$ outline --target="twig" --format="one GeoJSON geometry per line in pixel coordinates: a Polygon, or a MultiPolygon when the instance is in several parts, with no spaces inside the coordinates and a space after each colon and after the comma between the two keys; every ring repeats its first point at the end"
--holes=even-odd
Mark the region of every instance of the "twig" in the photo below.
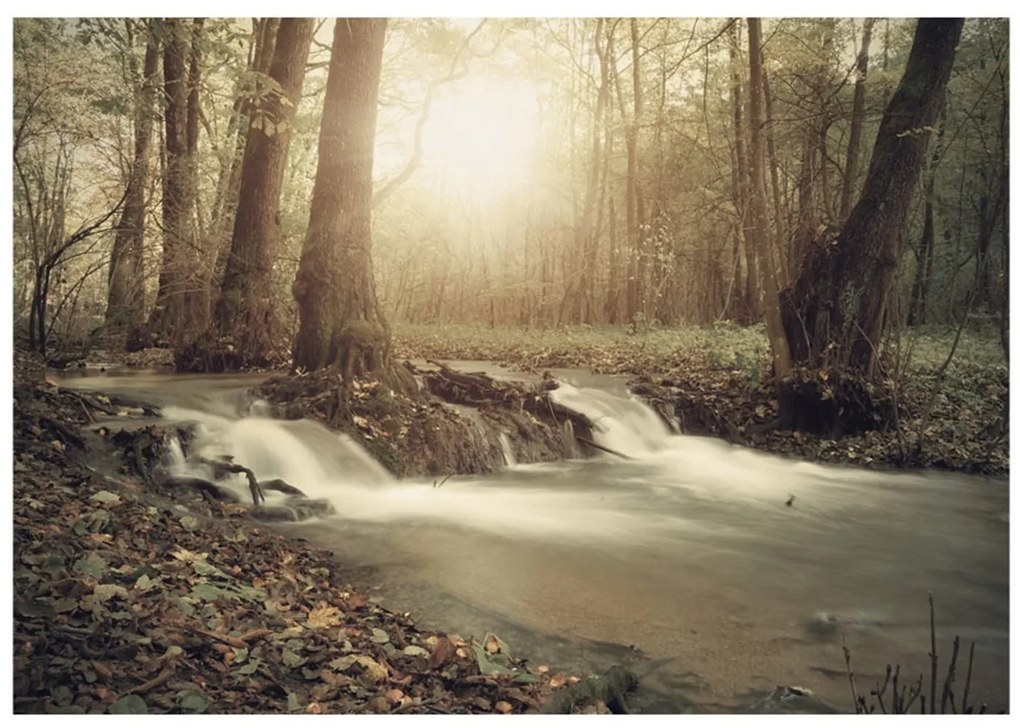
{"type": "Polygon", "coordinates": [[[880,688],[876,685],[876,689],[871,692],[877,698],[878,704],[883,714],[887,714],[887,711],[883,700],[883,696],[889,684],[892,671],[891,665],[887,664],[885,679],[880,688]]]}
{"type": "MultiPolygon", "coordinates": [[[[935,622],[935,613],[933,593],[929,592],[928,599],[930,607],[930,622],[931,650],[930,654],[931,660],[931,671],[930,698],[929,703],[933,714],[935,707],[935,695],[937,676],[937,660],[935,622]]],[[[922,702],[922,713],[923,711],[923,704],[922,702]]]]}
{"type": "Polygon", "coordinates": [[[951,687],[955,679],[957,657],[958,657],[960,643],[959,636],[955,636],[953,643],[953,650],[951,659],[943,687],[941,706],[941,713],[945,715],[946,711],[947,700],[951,703],[952,710],[955,715],[956,709],[951,687]]]}
{"type": "Polygon", "coordinates": [[[857,714],[862,712],[860,704],[858,700],[851,660],[851,654],[849,649],[846,644],[845,633],[843,636],[843,650],[846,662],[847,672],[851,690],[853,703],[857,714]]]}
{"type": "Polygon", "coordinates": [[[215,632],[184,622],[174,622],[174,625],[185,628],[202,635],[229,645],[237,649],[245,649],[249,646],[243,639],[215,632]]]}
{"type": "Polygon", "coordinates": [[[438,482],[434,481],[433,488],[437,488],[440,487],[456,473],[452,473],[443,478],[443,480],[438,482]]]}
{"type": "Polygon", "coordinates": [[[634,459],[625,454],[607,447],[600,445],[585,437],[575,435],[575,439],[579,442],[588,446],[627,460],[634,459]]]}
{"type": "Polygon", "coordinates": [[[969,652],[969,656],[967,673],[961,709],[964,714],[968,714],[973,710],[972,706],[968,709],[968,701],[970,690],[973,662],[974,658],[975,642],[972,641],[969,652]]]}
{"type": "Polygon", "coordinates": [[[128,690],[124,695],[143,693],[147,692],[161,685],[169,680],[175,671],[176,667],[176,661],[172,661],[165,665],[157,676],[142,684],[128,690]]]}
{"type": "Polygon", "coordinates": [[[921,695],[922,704],[923,706],[924,699],[922,695],[923,674],[919,674],[918,680],[916,686],[911,686],[909,698],[903,708],[903,714],[907,713],[914,702],[921,695]]]}

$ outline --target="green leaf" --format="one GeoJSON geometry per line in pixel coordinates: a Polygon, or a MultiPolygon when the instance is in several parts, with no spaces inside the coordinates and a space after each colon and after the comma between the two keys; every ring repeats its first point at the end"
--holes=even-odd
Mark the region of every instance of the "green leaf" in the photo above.
{"type": "Polygon", "coordinates": [[[301,701],[299,697],[296,693],[290,692],[292,693],[288,693],[288,708],[289,712],[297,712],[301,710],[301,701]]]}
{"type": "Polygon", "coordinates": [[[473,643],[472,648],[476,658],[480,673],[484,675],[512,675],[516,674],[513,670],[493,660],[491,656],[486,652],[483,646],[473,643]]]}
{"type": "Polygon", "coordinates": [[[197,561],[192,564],[192,566],[196,574],[203,576],[216,576],[224,578],[230,578],[216,567],[204,561],[197,561]]]}
{"type": "Polygon", "coordinates": [[[184,529],[189,532],[194,532],[199,528],[200,522],[193,516],[182,516],[179,520],[184,529]]]}
{"type": "Polygon", "coordinates": [[[228,596],[222,589],[207,583],[201,583],[195,585],[192,589],[192,595],[205,601],[215,601],[222,598],[228,598],[228,596]]]}
{"type": "Polygon", "coordinates": [[[208,708],[209,703],[201,692],[194,690],[189,690],[178,694],[179,702],[179,706],[181,710],[187,713],[204,713],[208,708]]]}
{"type": "Polygon", "coordinates": [[[285,665],[292,668],[297,667],[305,663],[305,659],[296,653],[285,649],[282,653],[282,660],[285,665]]]}
{"type": "Polygon", "coordinates": [[[87,557],[80,559],[74,564],[73,569],[75,572],[87,575],[97,579],[101,578],[108,570],[108,563],[103,557],[95,553],[91,553],[87,557]]]}
{"type": "Polygon", "coordinates": [[[513,682],[520,684],[530,684],[539,682],[539,677],[530,673],[518,673],[513,678],[513,682]]]}
{"type": "Polygon", "coordinates": [[[372,635],[371,639],[373,643],[382,644],[388,643],[390,639],[388,635],[385,631],[378,628],[372,628],[372,635]]]}
{"type": "Polygon", "coordinates": [[[131,694],[123,697],[116,701],[109,709],[110,714],[147,714],[147,706],[144,700],[140,696],[131,694]]]}
{"type": "Polygon", "coordinates": [[[333,660],[329,664],[329,666],[338,671],[344,671],[348,669],[357,662],[357,657],[349,655],[347,656],[339,657],[333,660]]]}
{"type": "Polygon", "coordinates": [[[245,665],[237,669],[237,673],[243,675],[252,675],[261,663],[260,659],[256,657],[252,657],[245,665]]]}
{"type": "Polygon", "coordinates": [[[416,656],[429,657],[429,651],[419,646],[415,645],[410,645],[404,648],[403,653],[408,656],[416,656]]]}
{"type": "Polygon", "coordinates": [[[109,491],[102,490],[90,496],[89,500],[101,503],[106,503],[115,504],[120,502],[120,496],[117,495],[109,491]]]}

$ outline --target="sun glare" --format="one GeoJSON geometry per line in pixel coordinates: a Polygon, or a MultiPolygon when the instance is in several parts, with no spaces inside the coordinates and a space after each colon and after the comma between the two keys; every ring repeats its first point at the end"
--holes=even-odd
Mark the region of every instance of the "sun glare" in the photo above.
{"type": "Polygon", "coordinates": [[[428,121],[423,131],[423,173],[438,192],[453,192],[479,198],[490,198],[521,187],[526,183],[538,130],[536,86],[530,82],[489,76],[473,76],[442,90],[433,103],[428,121]]]}

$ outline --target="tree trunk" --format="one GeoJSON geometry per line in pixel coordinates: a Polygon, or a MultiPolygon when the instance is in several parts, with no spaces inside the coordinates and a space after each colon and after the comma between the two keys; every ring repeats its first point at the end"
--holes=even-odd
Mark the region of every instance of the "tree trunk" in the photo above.
{"type": "MultiPolygon", "coordinates": [[[[144,322],[145,290],[143,263],[143,253],[145,210],[145,194],[148,182],[154,106],[159,56],[159,45],[153,21],[148,21],[145,26],[147,35],[142,74],[135,96],[134,143],[134,157],[129,176],[123,209],[112,248],[108,278],[108,292],[105,319],[109,335],[122,335],[142,326],[144,322]]],[[[133,60],[132,68],[138,68],[133,60]]]]}
{"type": "Polygon", "coordinates": [[[860,146],[860,140],[864,114],[865,88],[868,66],[871,35],[876,18],[866,18],[864,23],[860,50],[856,62],[856,79],[854,93],[846,161],[840,198],[839,221],[845,220],[850,210],[852,196],[855,189],[860,146]]]}
{"type": "Polygon", "coordinates": [[[749,194],[749,181],[746,145],[744,133],[742,90],[739,58],[738,21],[734,21],[729,30],[729,57],[731,80],[731,95],[734,131],[734,149],[733,196],[739,223],[738,248],[743,242],[746,264],[746,276],[739,287],[741,307],[737,317],[742,323],[751,323],[759,319],[757,257],[750,229],[753,223],[750,219],[749,194]]]}
{"type": "MultiPolygon", "coordinates": [[[[253,101],[250,95],[251,91],[239,79],[234,88],[234,102],[226,136],[227,142],[221,157],[219,178],[212,208],[212,243],[216,249],[216,257],[210,283],[211,290],[216,291],[221,287],[231,247],[231,237],[240,194],[241,174],[248,130],[252,119],[253,101]]],[[[261,74],[268,74],[281,18],[254,18],[249,51],[248,70],[261,74]]]]}
{"type": "Polygon", "coordinates": [[[220,371],[270,366],[286,358],[280,343],[275,299],[272,295],[272,273],[279,235],[278,208],[292,132],[291,120],[299,102],[315,20],[288,18],[281,21],[268,74],[283,92],[272,91],[257,101],[252,109],[242,165],[239,199],[228,260],[208,335],[179,356],[178,368],[220,371]]]}
{"type": "Polygon", "coordinates": [[[764,148],[762,137],[763,118],[761,44],[761,22],[759,18],[748,18],[750,116],[751,144],[748,157],[751,182],[749,199],[751,212],[752,234],[758,255],[765,297],[765,315],[768,336],[772,353],[773,370],[777,377],[784,377],[791,368],[790,354],[780,315],[778,277],[769,242],[769,228],[765,211],[764,148]]]}
{"type": "Polygon", "coordinates": [[[932,192],[929,188],[924,205],[924,217],[923,228],[919,246],[914,280],[912,286],[910,303],[908,311],[907,326],[913,326],[924,324],[926,319],[926,306],[929,287],[931,277],[934,248],[934,219],[932,199],[932,192]]]}
{"type": "Polygon", "coordinates": [[[293,289],[299,308],[300,324],[293,352],[294,369],[313,370],[335,365],[347,383],[355,376],[373,373],[385,375],[390,363],[390,337],[388,327],[377,302],[371,256],[371,215],[373,155],[380,73],[386,25],[386,19],[341,18],[336,20],[319,140],[319,159],[312,197],[309,224],[293,289]]]}
{"type": "Polygon", "coordinates": [[[902,79],[883,116],[862,193],[834,245],[817,245],[812,249],[793,290],[784,291],[784,324],[795,362],[814,368],[833,367],[869,378],[873,377],[884,324],[886,305],[895,280],[899,256],[899,242],[933,125],[941,105],[963,25],[963,19],[920,19],[917,24],[914,41],[902,79]]]}
{"type": "Polygon", "coordinates": [[[194,232],[195,192],[193,160],[189,150],[194,144],[189,129],[189,99],[191,95],[186,72],[189,43],[189,30],[181,20],[168,19],[164,21],[165,35],[163,59],[165,104],[165,143],[166,161],[163,180],[163,252],[156,303],[149,320],[151,334],[161,338],[171,336],[177,344],[186,341],[203,322],[205,316],[206,298],[200,269],[201,263],[194,232]]]}

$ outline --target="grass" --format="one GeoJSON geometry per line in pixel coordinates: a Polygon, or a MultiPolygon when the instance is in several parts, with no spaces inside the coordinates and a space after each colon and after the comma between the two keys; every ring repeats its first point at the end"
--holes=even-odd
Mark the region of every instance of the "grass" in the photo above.
{"type": "MultiPolygon", "coordinates": [[[[515,326],[494,327],[466,324],[417,325],[403,323],[394,325],[394,335],[399,355],[491,360],[534,368],[554,366],[579,366],[601,371],[638,373],[667,370],[680,363],[694,359],[716,369],[745,369],[752,373],[769,365],[769,347],[764,327],[760,325],[746,327],[725,323],[712,326],[671,328],[655,327],[633,333],[625,326],[570,326],[546,328],[515,326]]],[[[948,326],[928,326],[905,330],[900,342],[902,355],[907,363],[906,371],[921,374],[937,371],[950,352],[955,330],[948,326]]],[[[964,330],[947,374],[960,376],[973,368],[1006,367],[996,331],[988,327],[964,330]]],[[[891,351],[894,343],[890,337],[886,348],[891,351]]]]}

